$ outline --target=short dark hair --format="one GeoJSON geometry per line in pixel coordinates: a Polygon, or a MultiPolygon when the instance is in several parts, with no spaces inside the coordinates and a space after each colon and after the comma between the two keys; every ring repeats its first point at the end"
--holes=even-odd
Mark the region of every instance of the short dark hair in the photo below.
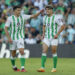
{"type": "Polygon", "coordinates": [[[16,10],[18,8],[22,8],[19,6],[15,6],[14,5],[13,10],[16,10]]]}
{"type": "Polygon", "coordinates": [[[51,5],[47,5],[45,8],[53,9],[53,6],[51,5]]]}

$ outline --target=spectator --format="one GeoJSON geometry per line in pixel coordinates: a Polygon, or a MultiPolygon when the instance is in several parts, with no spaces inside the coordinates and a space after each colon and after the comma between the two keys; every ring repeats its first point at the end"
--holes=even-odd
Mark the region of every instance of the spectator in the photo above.
{"type": "Polygon", "coordinates": [[[46,0],[40,0],[39,2],[39,6],[40,10],[44,8],[44,6],[48,5],[48,1],[46,0]]]}
{"type": "Polygon", "coordinates": [[[28,44],[36,44],[36,40],[32,38],[32,34],[29,33],[28,37],[29,38],[25,39],[25,43],[28,44]]]}
{"type": "Polygon", "coordinates": [[[6,5],[11,6],[11,2],[10,4],[11,0],[5,0],[6,5]]]}
{"type": "Polygon", "coordinates": [[[2,21],[3,21],[1,25],[2,31],[1,35],[2,34],[1,36],[3,40],[1,41],[7,43],[8,43],[8,42],[7,38],[5,34],[5,29],[4,31],[5,27],[6,18],[4,17],[2,21]]]}
{"type": "Polygon", "coordinates": [[[35,6],[39,7],[40,10],[44,8],[44,6],[48,5],[48,1],[46,0],[35,0],[34,5],[35,6]]]}
{"type": "Polygon", "coordinates": [[[28,14],[29,12],[29,8],[28,4],[24,3],[22,9],[21,14],[28,14]]]}
{"type": "Polygon", "coordinates": [[[59,37],[59,44],[64,44],[65,42],[65,37],[64,33],[65,35],[65,30],[62,32],[61,33],[59,37]]]}
{"type": "Polygon", "coordinates": [[[31,27],[30,30],[31,33],[33,38],[37,38],[35,37],[40,34],[39,31],[38,32],[35,28],[31,27]]]}
{"type": "Polygon", "coordinates": [[[30,28],[31,27],[28,21],[26,21],[25,26],[26,28],[30,28]]]}
{"type": "Polygon", "coordinates": [[[7,16],[11,16],[13,13],[13,9],[11,8],[9,8],[7,14],[7,16]]]}
{"type": "Polygon", "coordinates": [[[28,35],[30,31],[30,25],[28,21],[26,21],[25,26],[25,38],[28,38],[28,35]]]}
{"type": "Polygon", "coordinates": [[[16,0],[11,0],[11,5],[13,6],[20,5],[20,2],[16,0]]]}
{"type": "Polygon", "coordinates": [[[53,8],[54,6],[53,10],[54,14],[56,12],[58,5],[58,0],[52,0],[53,8]]]}
{"type": "Polygon", "coordinates": [[[5,8],[5,0],[1,0],[0,5],[1,3],[1,9],[4,10],[5,8]]]}
{"type": "Polygon", "coordinates": [[[71,14],[68,15],[67,24],[69,25],[70,23],[73,27],[75,24],[75,8],[73,8],[71,14]]]}
{"type": "Polygon", "coordinates": [[[71,27],[73,26],[69,25],[67,31],[67,39],[66,43],[68,44],[72,44],[74,40],[74,38],[75,30],[71,27]]]}
{"type": "Polygon", "coordinates": [[[1,7],[1,3],[0,6],[0,18],[1,16],[1,15],[3,11],[1,7]]]}
{"type": "Polygon", "coordinates": [[[39,31],[41,22],[40,21],[40,20],[37,16],[36,18],[32,19],[30,23],[31,27],[35,28],[38,32],[39,31]]]}
{"type": "Polygon", "coordinates": [[[65,8],[64,7],[63,0],[60,0],[58,4],[57,11],[60,10],[61,14],[65,15],[64,14],[65,8]]]}
{"type": "Polygon", "coordinates": [[[8,5],[5,4],[5,10],[4,8],[3,13],[7,15],[8,9],[8,5]]]}
{"type": "Polygon", "coordinates": [[[32,14],[37,14],[35,13],[39,12],[39,7],[35,6],[32,12],[32,14]]]}
{"type": "Polygon", "coordinates": [[[41,0],[35,0],[34,2],[34,6],[35,6],[39,7],[39,1],[41,0]]]}
{"type": "Polygon", "coordinates": [[[0,19],[0,42],[1,44],[3,39],[2,38],[2,28],[1,23],[2,25],[2,19],[0,19]]]}

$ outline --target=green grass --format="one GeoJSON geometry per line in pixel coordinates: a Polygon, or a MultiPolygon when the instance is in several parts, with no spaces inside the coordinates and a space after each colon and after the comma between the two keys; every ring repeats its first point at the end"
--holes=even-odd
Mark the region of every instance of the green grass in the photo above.
{"type": "MultiPolygon", "coordinates": [[[[41,63],[41,59],[39,58],[31,58],[26,60],[26,65],[25,66],[27,71],[29,71],[25,73],[23,72],[24,73],[20,72],[14,72],[12,69],[12,65],[11,67],[10,60],[8,59],[0,59],[0,75],[75,75],[75,58],[60,58],[58,59],[57,72],[55,73],[51,73],[52,65],[53,67],[52,61],[53,60],[48,58],[46,64],[46,72],[42,73],[38,73],[36,70],[40,68],[41,63]]],[[[18,58],[16,61],[17,64],[16,64],[20,69],[20,62],[18,58]]]]}

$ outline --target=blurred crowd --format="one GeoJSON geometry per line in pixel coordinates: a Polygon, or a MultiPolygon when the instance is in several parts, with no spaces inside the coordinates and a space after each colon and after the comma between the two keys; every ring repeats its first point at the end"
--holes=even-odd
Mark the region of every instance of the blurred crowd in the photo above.
{"type": "MultiPolygon", "coordinates": [[[[21,6],[22,8],[21,14],[26,14],[30,15],[35,14],[42,9],[44,9],[46,5],[51,4],[52,4],[54,8],[53,11],[55,14],[59,14],[63,16],[65,21],[66,27],[64,31],[60,34],[59,39],[59,44],[66,44],[64,43],[69,44],[74,44],[75,42],[75,0],[0,0],[0,43],[4,42],[8,43],[8,41],[5,35],[5,30],[4,32],[5,24],[7,17],[12,15],[13,13],[13,7],[17,5],[21,6]]],[[[28,44],[34,44],[41,43],[42,37],[41,39],[42,34],[43,18],[44,14],[45,16],[45,11],[44,13],[41,13],[41,15],[33,19],[27,20],[25,24],[25,43],[28,44]]]]}

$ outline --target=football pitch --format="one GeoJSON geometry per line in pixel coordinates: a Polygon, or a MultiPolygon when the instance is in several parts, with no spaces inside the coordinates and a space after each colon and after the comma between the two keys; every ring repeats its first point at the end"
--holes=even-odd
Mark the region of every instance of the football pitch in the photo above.
{"type": "MultiPolygon", "coordinates": [[[[52,61],[53,63],[52,58],[48,58],[46,62],[46,64],[45,68],[46,66],[45,71],[46,72],[42,73],[37,72],[37,69],[39,69],[41,64],[41,59],[39,58],[30,58],[26,60],[25,69],[26,67],[27,72],[14,72],[12,69],[12,67],[9,59],[0,59],[0,75],[75,75],[75,58],[59,58],[58,61],[57,68],[57,72],[55,73],[51,73],[51,70],[53,65],[52,61]]],[[[19,59],[16,59],[16,64],[18,67],[19,69],[20,67],[20,63],[19,59]]]]}

